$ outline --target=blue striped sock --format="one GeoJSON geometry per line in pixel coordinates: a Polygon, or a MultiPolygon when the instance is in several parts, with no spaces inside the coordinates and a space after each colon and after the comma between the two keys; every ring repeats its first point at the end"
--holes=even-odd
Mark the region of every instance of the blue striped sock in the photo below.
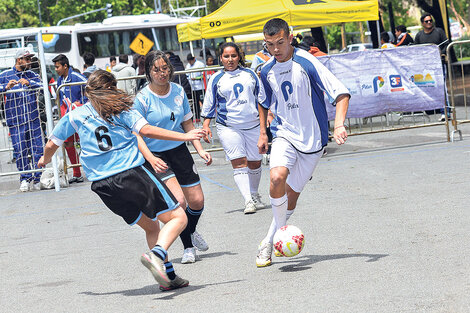
{"type": "Polygon", "coordinates": [[[166,268],[166,272],[170,280],[174,280],[176,278],[176,274],[175,274],[173,266],[171,262],[168,262],[164,264],[166,268]]]}
{"type": "Polygon", "coordinates": [[[151,251],[158,257],[163,260],[165,260],[167,255],[167,251],[162,247],[160,245],[156,245],[151,251]]]}
{"type": "Polygon", "coordinates": [[[201,217],[203,210],[204,212],[204,207],[201,208],[201,210],[192,210],[188,205],[186,209],[186,214],[188,218],[188,224],[189,232],[192,234],[196,229],[200,216],[201,217]]]}

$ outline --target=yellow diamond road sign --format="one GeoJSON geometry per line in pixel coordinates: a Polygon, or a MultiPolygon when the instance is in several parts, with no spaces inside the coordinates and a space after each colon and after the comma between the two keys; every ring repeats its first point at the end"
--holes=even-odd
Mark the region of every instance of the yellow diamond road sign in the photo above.
{"type": "Polygon", "coordinates": [[[153,46],[155,44],[151,40],[141,33],[139,33],[132,42],[129,47],[132,50],[138,54],[142,55],[146,55],[150,50],[153,46]]]}

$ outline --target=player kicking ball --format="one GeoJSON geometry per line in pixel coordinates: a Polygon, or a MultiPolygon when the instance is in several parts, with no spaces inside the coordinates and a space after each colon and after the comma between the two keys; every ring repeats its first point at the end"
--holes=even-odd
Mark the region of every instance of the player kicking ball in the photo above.
{"type": "Polygon", "coordinates": [[[261,68],[260,78],[264,88],[264,94],[260,95],[259,115],[261,128],[258,146],[260,153],[266,153],[268,146],[268,139],[266,133],[266,121],[269,108],[273,113],[277,123],[276,129],[271,128],[274,139],[272,143],[270,165],[270,198],[273,214],[273,219],[266,236],[259,245],[256,263],[258,267],[270,266],[272,262],[273,238],[276,230],[285,225],[287,221],[294,211],[299,196],[304,187],[311,177],[328,141],[328,118],[324,97],[325,93],[336,107],[336,111],[334,131],[334,138],[338,145],[344,144],[347,137],[347,133],[344,124],[350,96],[348,89],[319,61],[306,51],[295,48],[291,45],[293,37],[290,33],[288,24],[282,19],[276,18],[268,21],[263,28],[264,37],[268,50],[273,57],[261,68]]]}
{"type": "Polygon", "coordinates": [[[151,272],[159,284],[161,290],[170,290],[188,286],[189,282],[175,274],[172,263],[168,261],[167,250],[187,225],[187,219],[185,213],[166,186],[158,178],[151,165],[146,163],[138,148],[137,139],[132,132],[155,139],[184,141],[198,140],[205,134],[203,130],[193,130],[186,133],[175,132],[152,126],[133,108],[133,99],[123,91],[116,88],[117,81],[112,74],[103,70],[98,70],[89,77],[85,91],[90,102],[66,114],[55,127],[46,146],[44,156],[38,161],[38,166],[43,167],[50,162],[55,152],[69,136],[77,132],[81,139],[81,163],[89,180],[93,182],[91,188],[102,200],[109,209],[121,217],[130,225],[138,224],[144,231],[150,251],[142,255],[141,261],[151,272]],[[160,230],[157,218],[166,225],[160,230]]]}

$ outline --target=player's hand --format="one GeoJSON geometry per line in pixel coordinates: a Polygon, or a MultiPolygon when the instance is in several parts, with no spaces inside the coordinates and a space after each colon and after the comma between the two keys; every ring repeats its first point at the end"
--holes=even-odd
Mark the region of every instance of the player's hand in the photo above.
{"type": "Polygon", "coordinates": [[[268,150],[268,138],[266,134],[260,134],[257,146],[258,146],[259,152],[261,154],[265,154],[268,150]]]}
{"type": "Polygon", "coordinates": [[[22,78],[17,82],[20,83],[23,85],[28,86],[30,85],[29,81],[24,78],[22,78]]]}
{"type": "Polygon", "coordinates": [[[339,125],[341,126],[335,126],[334,133],[334,138],[337,144],[340,145],[341,145],[345,143],[348,136],[347,133],[346,129],[344,125],[339,125]]]}
{"type": "Polygon", "coordinates": [[[18,83],[18,81],[14,80],[10,80],[6,86],[7,91],[8,90],[10,89],[18,83]]]}
{"type": "Polygon", "coordinates": [[[205,142],[209,143],[211,142],[210,139],[212,139],[212,133],[210,127],[203,127],[203,129],[206,133],[206,134],[203,138],[205,142]]]}
{"type": "Polygon", "coordinates": [[[210,154],[211,153],[206,152],[205,150],[201,150],[199,153],[200,157],[204,160],[206,165],[209,166],[212,162],[212,158],[210,154]]]}
{"type": "Polygon", "coordinates": [[[168,165],[161,159],[157,157],[153,157],[149,162],[152,166],[154,170],[158,173],[163,173],[167,171],[168,169],[168,165]]]}
{"type": "Polygon", "coordinates": [[[38,164],[37,164],[39,168],[43,168],[51,161],[47,162],[44,158],[44,156],[41,156],[41,157],[38,162],[38,164]]]}
{"type": "Polygon", "coordinates": [[[185,135],[185,141],[199,140],[205,136],[207,136],[205,131],[202,129],[193,129],[183,135],[185,135]]]}

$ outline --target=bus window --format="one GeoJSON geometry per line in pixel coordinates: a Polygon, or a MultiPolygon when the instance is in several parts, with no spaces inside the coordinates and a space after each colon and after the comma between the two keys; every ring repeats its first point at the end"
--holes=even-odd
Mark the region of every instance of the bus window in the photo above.
{"type": "Polygon", "coordinates": [[[159,46],[162,51],[178,51],[179,49],[176,27],[163,27],[159,28],[155,28],[155,31],[159,46]]]}
{"type": "Polygon", "coordinates": [[[19,39],[9,39],[7,40],[1,40],[0,43],[0,49],[18,48],[22,47],[21,46],[21,40],[19,39]]]}
{"type": "MultiPolygon", "coordinates": [[[[54,54],[70,52],[71,48],[71,34],[63,34],[45,33],[42,35],[43,39],[44,53],[56,53],[54,54]]],[[[34,48],[37,49],[37,35],[33,36],[29,36],[25,37],[25,43],[32,43],[34,48]]]]}

